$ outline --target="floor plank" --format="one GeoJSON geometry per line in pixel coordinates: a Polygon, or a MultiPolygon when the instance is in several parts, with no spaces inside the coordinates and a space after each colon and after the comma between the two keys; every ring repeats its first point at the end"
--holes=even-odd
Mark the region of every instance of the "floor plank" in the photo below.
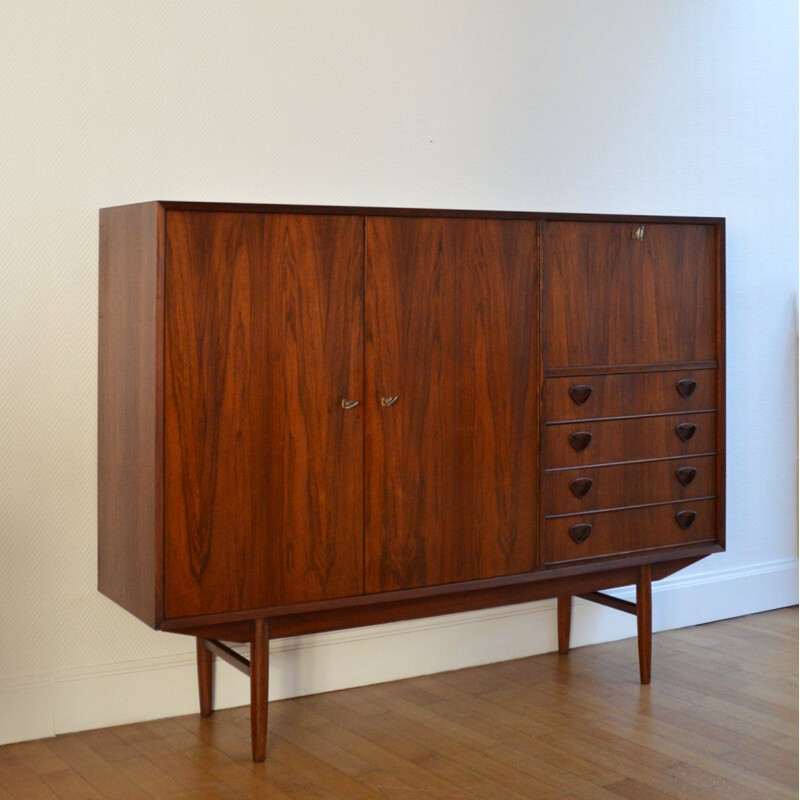
{"type": "Polygon", "coordinates": [[[255,765],[250,761],[249,708],[220,710],[207,720],[195,715],[84,732],[0,747],[0,800],[238,800],[261,797],[301,800],[523,800],[780,800],[798,797],[798,614],[796,607],[655,635],[653,682],[648,688],[639,686],[635,639],[577,649],[565,656],[553,654],[270,704],[267,762],[255,765]]]}

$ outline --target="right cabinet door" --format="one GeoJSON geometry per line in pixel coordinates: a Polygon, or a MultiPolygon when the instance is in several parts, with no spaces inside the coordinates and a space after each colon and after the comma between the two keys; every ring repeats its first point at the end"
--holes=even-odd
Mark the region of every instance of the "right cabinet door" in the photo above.
{"type": "Polygon", "coordinates": [[[716,357],[716,334],[715,227],[696,224],[655,224],[549,221],[542,224],[544,359],[547,370],[582,366],[639,365],[668,362],[709,361],[716,357]]]}
{"type": "Polygon", "coordinates": [[[541,229],[543,396],[541,424],[541,559],[544,566],[667,550],[722,540],[721,494],[724,481],[720,307],[718,248],[722,240],[713,224],[545,221],[541,229]]]}
{"type": "Polygon", "coordinates": [[[538,279],[535,221],[378,217],[366,219],[365,528],[365,588],[368,593],[493,577],[533,570],[536,560],[537,493],[538,279]]]}

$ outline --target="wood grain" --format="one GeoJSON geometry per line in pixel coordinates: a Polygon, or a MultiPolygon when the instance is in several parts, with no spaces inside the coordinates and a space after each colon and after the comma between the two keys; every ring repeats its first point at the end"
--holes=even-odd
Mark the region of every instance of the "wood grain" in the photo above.
{"type": "Polygon", "coordinates": [[[658,660],[657,682],[652,690],[637,685],[636,644],[632,638],[572,650],[567,658],[551,653],[468,669],[272,703],[268,762],[251,766],[247,708],[220,710],[211,721],[190,716],[67,735],[0,749],[0,797],[98,796],[112,800],[182,797],[339,797],[481,797],[514,800],[534,797],[657,800],[787,800],[797,797],[797,607],[655,634],[653,644],[658,660]]]}
{"type": "Polygon", "coordinates": [[[715,228],[707,225],[681,225],[647,224],[644,242],[631,239],[632,225],[625,223],[548,221],[542,224],[543,316],[543,359],[546,367],[688,361],[713,359],[717,356],[716,325],[715,228]]]}
{"type": "Polygon", "coordinates": [[[717,311],[715,320],[717,357],[719,362],[717,373],[717,451],[718,455],[717,468],[717,540],[724,548],[726,544],[726,480],[727,446],[726,409],[727,403],[726,390],[726,228],[724,219],[715,227],[716,239],[715,263],[716,285],[716,301],[717,311]]]}
{"type": "Polygon", "coordinates": [[[655,459],[714,452],[717,443],[715,413],[696,413],[591,422],[580,421],[564,425],[545,425],[542,432],[542,466],[547,469],[648,459],[655,459]],[[569,437],[581,433],[589,433],[592,439],[585,448],[579,451],[570,443],[569,437]],[[677,427],[686,424],[696,424],[696,431],[690,439],[683,441],[676,431],[677,427]]]}
{"type": "Polygon", "coordinates": [[[366,222],[367,269],[366,294],[366,457],[365,586],[369,593],[529,571],[534,567],[537,478],[537,302],[536,229],[532,223],[486,220],[368,218],[366,222]],[[398,395],[396,404],[382,408],[380,397],[398,395]]]}
{"type": "Polygon", "coordinates": [[[287,603],[360,594],[363,590],[363,473],[364,247],[362,218],[283,215],[265,218],[267,290],[266,336],[270,374],[267,388],[269,437],[263,455],[269,465],[266,488],[270,531],[264,556],[267,567],[266,581],[271,602],[287,603]],[[361,406],[345,411],[340,404],[344,398],[361,400],[361,406]]]}
{"type": "Polygon", "coordinates": [[[169,617],[258,607],[272,603],[359,593],[361,584],[361,493],[362,449],[360,414],[341,409],[342,396],[360,396],[362,348],[361,304],[363,264],[360,220],[339,218],[169,212],[167,219],[166,426],[166,612],[169,617]]]}
{"type": "Polygon", "coordinates": [[[205,647],[203,637],[197,636],[196,643],[199,701],[201,717],[209,717],[213,712],[214,661],[212,652],[205,647]]]}
{"type": "Polygon", "coordinates": [[[570,577],[558,577],[558,567],[539,571],[535,581],[457,591],[447,595],[405,598],[390,602],[359,605],[271,618],[271,637],[277,638],[420,618],[541,600],[568,594],[578,594],[632,584],[636,582],[640,564],[649,560],[654,562],[652,566],[654,579],[659,579],[685,567],[699,558],[703,547],[695,545],[683,548],[683,558],[674,562],[666,559],[678,559],[679,553],[671,550],[639,553],[629,558],[623,556],[600,564],[582,563],[573,564],[574,572],[570,577]],[[696,554],[693,559],[685,560],[685,553],[694,549],[696,554]]]}
{"type": "Polygon", "coordinates": [[[600,557],[662,547],[671,547],[683,543],[712,541],[716,535],[716,504],[714,499],[701,499],[661,505],[546,519],[543,534],[543,551],[546,564],[556,564],[560,562],[600,557]],[[591,534],[579,545],[569,535],[570,527],[577,524],[588,524],[592,526],[591,534]],[[686,509],[695,511],[697,516],[690,528],[684,529],[676,521],[676,514],[686,509]]]}
{"type": "Polygon", "coordinates": [[[717,369],[719,365],[717,359],[669,362],[663,361],[659,362],[614,364],[544,367],[543,372],[544,376],[550,378],[568,377],[583,378],[593,375],[628,374],[670,371],[684,371],[717,369]]]}
{"type": "MultiPolygon", "coordinates": [[[[101,588],[152,625],[207,636],[252,639],[254,620],[268,620],[272,636],[285,636],[588,592],[651,576],[655,580],[724,547],[724,223],[719,219],[674,218],[163,203],[103,212],[101,237],[100,464],[115,475],[100,485],[101,588]],[[544,470],[539,487],[538,443],[544,470]],[[343,410],[343,398],[360,404],[343,410]]],[[[131,779],[158,792],[173,791],[170,777],[133,758],[127,767],[131,779]]],[[[342,792],[386,789],[384,761],[363,788],[325,771],[342,792]]],[[[210,711],[210,664],[199,650],[202,710],[210,711]]],[[[274,752],[279,765],[298,757],[299,736],[274,752]]],[[[254,756],[263,756],[261,710],[254,704],[254,756]]],[[[530,765],[498,746],[504,768],[525,771],[530,765]]],[[[544,786],[575,790],[550,764],[544,786]]],[[[78,782],[48,783],[66,797],[86,790],[78,782]]],[[[424,789],[416,772],[406,788],[424,789]]]]}
{"type": "Polygon", "coordinates": [[[684,412],[715,409],[717,405],[716,392],[716,370],[682,370],[661,372],[602,375],[560,378],[549,378],[544,381],[543,398],[543,415],[546,422],[664,413],[680,411],[684,412]],[[697,381],[697,388],[689,398],[683,398],[677,389],[677,382],[684,379],[697,381]],[[589,396],[582,404],[577,404],[570,395],[570,389],[575,386],[586,386],[592,389],[589,396]]]}
{"type": "Polygon", "coordinates": [[[439,208],[433,209],[362,206],[336,206],[209,202],[160,200],[159,204],[167,210],[200,211],[212,212],[267,213],[279,214],[290,213],[309,215],[328,215],[428,218],[523,220],[527,221],[550,220],[593,222],[661,223],[703,225],[722,225],[725,218],[703,216],[600,214],[494,210],[450,209],[439,208]]]}
{"type": "Polygon", "coordinates": [[[162,499],[161,453],[163,429],[161,413],[162,357],[161,331],[162,273],[159,246],[160,212],[155,203],[100,210],[98,372],[98,583],[100,591],[152,627],[160,622],[162,499]]]}
{"type": "Polygon", "coordinates": [[[643,504],[705,496],[713,496],[716,492],[716,460],[714,456],[701,456],[675,459],[618,464],[611,466],[582,468],[544,472],[542,478],[543,511],[545,516],[580,513],[593,510],[643,504]],[[577,497],[570,487],[572,481],[586,479],[593,481],[591,486],[582,497],[577,497]],[[694,467],[697,471],[692,481],[685,486],[677,479],[677,470],[694,467]]]}
{"type": "Polygon", "coordinates": [[[251,672],[250,676],[251,702],[250,714],[251,718],[251,753],[253,762],[264,762],[266,755],[266,749],[268,717],[269,655],[269,620],[260,618],[253,621],[253,631],[250,652],[251,672]]]}
{"type": "Polygon", "coordinates": [[[640,569],[640,574],[636,586],[637,641],[639,655],[640,683],[647,686],[651,680],[652,640],[652,579],[650,565],[643,565],[640,569]]]}
{"type": "MultiPolygon", "coordinates": [[[[260,608],[259,614],[281,623],[302,618],[302,632],[311,632],[450,613],[461,604],[471,608],[488,607],[545,598],[578,591],[578,586],[588,574],[597,588],[610,587],[621,569],[628,577],[621,585],[636,582],[629,570],[645,563],[652,563],[654,580],[658,580],[684,568],[707,555],[723,552],[723,548],[716,541],[683,544],[667,550],[645,551],[621,555],[614,560],[601,564],[574,562],[543,570],[464,582],[446,584],[301,603],[260,608]]],[[[252,610],[164,620],[160,630],[238,641],[249,641],[245,628],[255,616],[252,610]]],[[[271,638],[294,635],[301,631],[291,623],[272,626],[271,638]]]]}
{"type": "Polygon", "coordinates": [[[213,608],[238,609],[257,604],[260,590],[260,539],[264,537],[266,520],[261,512],[266,469],[260,452],[267,434],[263,427],[266,359],[259,331],[264,322],[262,273],[264,224],[259,216],[234,214],[190,214],[170,211],[167,217],[166,250],[165,469],[165,616],[199,613],[213,608]]]}

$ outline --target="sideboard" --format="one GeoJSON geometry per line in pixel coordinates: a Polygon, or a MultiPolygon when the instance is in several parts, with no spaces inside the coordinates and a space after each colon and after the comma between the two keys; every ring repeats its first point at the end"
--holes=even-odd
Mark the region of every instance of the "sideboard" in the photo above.
{"type": "Polygon", "coordinates": [[[98,520],[100,591],[153,628],[196,636],[201,714],[212,714],[213,658],[223,658],[250,676],[253,759],[266,757],[269,639],[557,597],[559,651],[568,651],[573,595],[636,615],[641,683],[651,681],[651,584],[724,547],[725,436],[724,219],[712,218],[151,202],[100,211],[98,520]],[[635,584],[635,604],[602,591],[635,584]],[[249,660],[229,644],[250,642],[249,660]]]}

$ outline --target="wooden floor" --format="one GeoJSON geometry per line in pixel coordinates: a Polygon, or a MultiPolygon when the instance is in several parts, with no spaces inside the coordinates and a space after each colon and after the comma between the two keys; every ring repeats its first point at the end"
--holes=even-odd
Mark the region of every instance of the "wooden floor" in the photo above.
{"type": "Polygon", "coordinates": [[[583,648],[564,656],[552,654],[477,668],[270,704],[268,756],[266,764],[251,764],[247,709],[220,711],[207,721],[196,715],[70,735],[0,748],[0,798],[193,798],[453,798],[593,798],[609,800],[797,798],[798,614],[794,608],[655,635],[653,684],[639,687],[635,639],[583,648]]]}

